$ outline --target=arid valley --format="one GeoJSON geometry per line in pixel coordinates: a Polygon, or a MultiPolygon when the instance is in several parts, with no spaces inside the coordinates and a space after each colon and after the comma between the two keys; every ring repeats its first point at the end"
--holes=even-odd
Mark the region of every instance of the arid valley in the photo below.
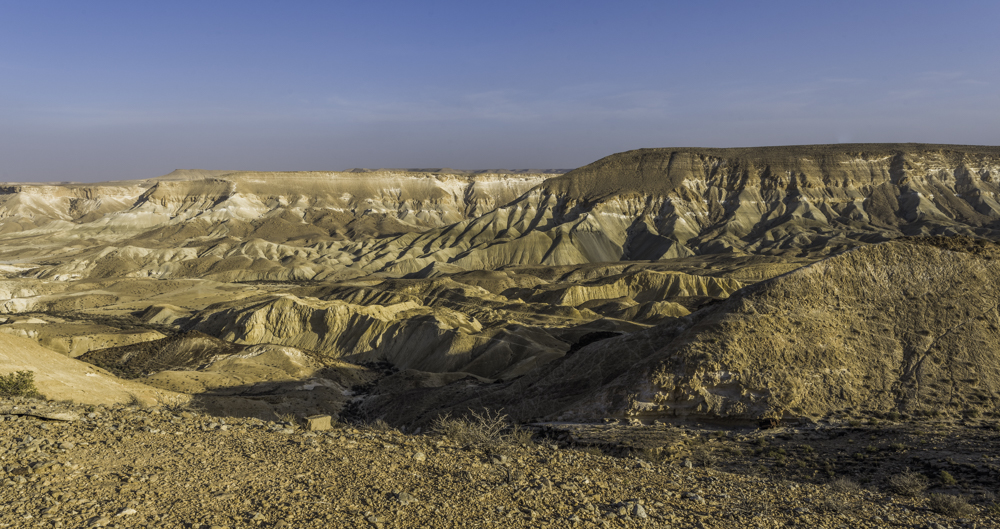
{"type": "Polygon", "coordinates": [[[999,527],[1000,514],[1000,147],[924,144],[842,144],[734,149],[641,149],[614,154],[571,171],[356,170],[341,172],[271,172],[179,170],[158,178],[97,183],[4,183],[0,193],[0,527],[705,527],[999,527]]]}

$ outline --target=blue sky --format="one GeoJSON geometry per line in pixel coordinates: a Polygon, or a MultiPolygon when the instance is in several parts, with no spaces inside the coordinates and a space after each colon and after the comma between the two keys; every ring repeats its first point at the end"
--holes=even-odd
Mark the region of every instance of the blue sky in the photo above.
{"type": "Polygon", "coordinates": [[[643,147],[768,145],[855,142],[1000,144],[1000,1],[799,1],[437,2],[431,1],[301,2],[106,2],[0,1],[0,181],[90,181],[151,177],[179,168],[278,170],[335,170],[355,167],[572,168],[619,151],[643,147]]]}

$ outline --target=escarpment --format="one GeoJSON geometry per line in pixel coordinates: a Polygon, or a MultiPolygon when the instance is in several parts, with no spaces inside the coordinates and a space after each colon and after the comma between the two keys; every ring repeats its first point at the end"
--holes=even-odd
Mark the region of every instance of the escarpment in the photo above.
{"type": "Polygon", "coordinates": [[[994,147],[905,144],[865,144],[742,149],[645,149],[613,155],[565,174],[449,174],[382,171],[367,173],[229,173],[101,186],[99,193],[86,186],[11,186],[0,198],[0,233],[6,254],[39,258],[32,275],[43,278],[128,277],[210,277],[224,281],[352,278],[376,272],[401,277],[433,267],[459,270],[490,270],[513,265],[560,265],[665,259],[726,253],[820,258],[863,244],[919,235],[997,236],[1000,223],[1000,152],[994,147]]]}

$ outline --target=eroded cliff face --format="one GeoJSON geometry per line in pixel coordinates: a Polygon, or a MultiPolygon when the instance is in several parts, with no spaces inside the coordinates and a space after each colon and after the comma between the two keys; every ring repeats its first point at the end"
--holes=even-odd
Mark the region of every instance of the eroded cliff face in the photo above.
{"type": "Polygon", "coordinates": [[[831,146],[743,149],[647,149],[618,154],[545,182],[506,207],[461,224],[426,232],[415,239],[389,242],[373,251],[356,254],[367,268],[393,271],[416,270],[434,260],[467,268],[489,269],[514,264],[560,265],[625,260],[652,260],[728,252],[766,254],[798,253],[817,256],[838,252],[862,243],[880,242],[905,235],[973,235],[994,237],[1000,234],[1000,152],[995,148],[917,145],[849,145],[831,146]]]}
{"type": "Polygon", "coordinates": [[[350,269],[355,256],[380,238],[421,232],[475,217],[513,200],[551,175],[545,174],[453,173],[425,173],[398,171],[334,173],[182,172],[151,180],[88,185],[10,185],[0,188],[0,259],[12,263],[35,262],[42,265],[37,276],[64,280],[90,277],[202,277],[217,273],[222,280],[273,279],[309,279],[350,269]],[[294,259],[292,266],[282,260],[294,259]]]}
{"type": "Polygon", "coordinates": [[[101,186],[9,186],[0,197],[0,259],[34,262],[34,277],[68,279],[91,277],[209,277],[220,281],[345,279],[377,272],[398,277],[435,271],[490,270],[513,265],[562,265],[675,258],[724,253],[821,257],[864,244],[910,235],[962,235],[994,237],[1000,233],[1000,152],[997,148],[908,144],[779,147],[751,149],[646,149],[613,155],[561,176],[541,174],[457,174],[380,171],[363,173],[247,173],[178,175],[170,179],[101,186]]]}

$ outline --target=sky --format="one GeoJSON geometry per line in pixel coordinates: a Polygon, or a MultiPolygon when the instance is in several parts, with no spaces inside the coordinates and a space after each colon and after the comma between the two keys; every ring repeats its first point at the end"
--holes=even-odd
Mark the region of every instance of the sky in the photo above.
{"type": "Polygon", "coordinates": [[[644,147],[724,147],[857,142],[912,142],[998,145],[1000,135],[1000,2],[992,1],[626,1],[291,1],[0,1],[0,182],[63,181],[89,182],[153,177],[180,168],[248,170],[342,170],[356,167],[379,168],[537,169],[578,167],[614,153],[644,147]]]}

